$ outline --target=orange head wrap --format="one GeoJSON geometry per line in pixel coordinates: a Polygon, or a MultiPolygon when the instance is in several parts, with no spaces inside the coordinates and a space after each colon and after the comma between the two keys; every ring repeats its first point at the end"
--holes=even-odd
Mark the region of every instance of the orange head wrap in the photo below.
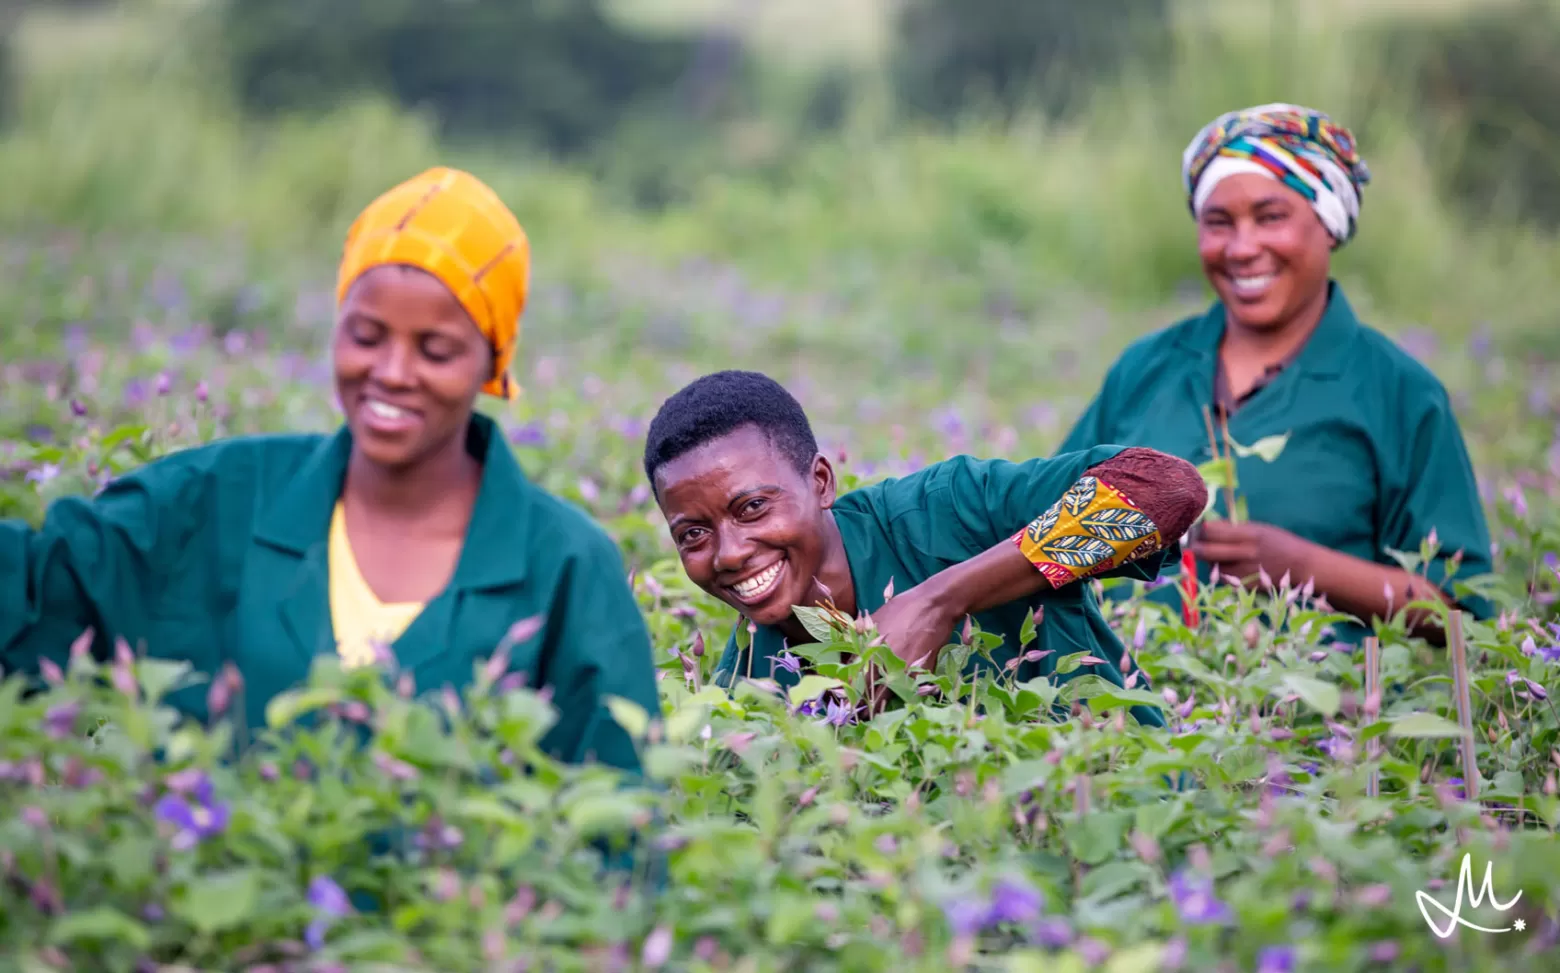
{"type": "Polygon", "coordinates": [[[469,173],[442,167],[431,169],[386,192],[367,207],[350,228],[338,274],[337,301],[343,302],[352,284],[368,269],[385,265],[411,265],[434,275],[451,291],[492,346],[495,361],[493,377],[483,387],[484,393],[513,400],[520,392],[508,372],[518,343],[521,317],[528,297],[529,249],[527,237],[513,214],[490,188],[469,173]]]}

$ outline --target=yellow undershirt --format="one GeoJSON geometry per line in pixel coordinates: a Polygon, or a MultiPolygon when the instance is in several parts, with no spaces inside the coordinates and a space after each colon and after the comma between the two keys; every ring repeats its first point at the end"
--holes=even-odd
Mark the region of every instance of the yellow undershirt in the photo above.
{"type": "Polygon", "coordinates": [[[338,500],[334,510],[329,536],[329,588],[330,608],[338,649],[344,668],[355,668],[375,661],[374,643],[388,646],[398,639],[425,606],[421,602],[384,603],[374,593],[362,576],[347,535],[343,504],[338,500]]]}

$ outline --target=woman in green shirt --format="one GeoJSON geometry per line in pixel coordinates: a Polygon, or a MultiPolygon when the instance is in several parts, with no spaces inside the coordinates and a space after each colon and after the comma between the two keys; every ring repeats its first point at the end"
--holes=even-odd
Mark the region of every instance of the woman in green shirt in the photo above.
{"type": "MultiPolygon", "coordinates": [[[[101,657],[120,639],[156,658],[184,661],[212,677],[231,662],[243,678],[247,725],[262,727],[267,702],[305,679],[316,655],[337,653],[348,667],[383,659],[413,678],[419,692],[466,684],[476,664],[510,639],[508,666],[531,686],[550,687],[559,718],[541,744],[558,759],[639,768],[633,743],[606,711],[605,694],[624,696],[655,714],[659,705],[649,638],[615,544],[587,516],[527,481],[495,422],[473,411],[479,393],[514,397],[509,371],[528,289],[529,247],[519,223],[491,190],[467,173],[435,168],[381,195],[353,224],[341,262],[332,359],[345,426],[332,435],[278,435],[234,438],[171,454],[111,483],[96,497],[58,499],[37,528],[18,521],[0,522],[0,666],[8,673],[37,674],[44,659],[63,666],[72,640],[90,627],[101,657]]],[[[171,695],[170,705],[199,721],[209,719],[205,690],[190,686],[171,695]]]]}
{"type": "MultiPolygon", "coordinates": [[[[1231,524],[1221,490],[1215,507],[1222,519],[1201,523],[1187,546],[1199,579],[1206,583],[1215,567],[1223,576],[1311,584],[1331,605],[1358,618],[1385,617],[1410,601],[1443,598],[1486,617],[1491,608],[1483,598],[1453,593],[1451,574],[1462,580],[1490,571],[1490,541],[1469,457],[1447,393],[1436,377],[1380,333],[1359,321],[1329,270],[1332,253],[1355,235],[1362,188],[1370,179],[1349,132],[1318,112],[1292,105],[1266,105],[1220,116],[1193,139],[1183,157],[1183,175],[1203,270],[1218,298],[1208,311],[1132,343],[1108,372],[1101,390],[1058,450],[1063,455],[1106,441],[1150,446],[1199,463],[1212,459],[1211,426],[1246,446],[1268,436],[1289,436],[1283,452],[1270,463],[1255,455],[1234,460],[1249,519],[1231,524]],[[1432,538],[1440,547],[1421,577],[1404,570],[1389,552],[1417,553],[1432,538]]],[[[1410,618],[1422,635],[1440,639],[1431,615],[1410,618]]],[[[1165,590],[1179,602],[1179,586],[1165,590]]]]}
{"type": "MultiPolygon", "coordinates": [[[[734,630],[717,669],[721,685],[750,674],[794,686],[800,667],[785,647],[812,640],[791,609],[828,600],[852,617],[870,613],[891,652],[908,663],[931,668],[966,616],[1003,640],[992,656],[1004,670],[1012,661],[1018,682],[1053,676],[1057,660],[1082,651],[1096,659],[1059,680],[1092,673],[1118,686],[1146,688],[1123,646],[1102,616],[1085,578],[1126,574],[1149,581],[1205,503],[1206,489],[1192,464],[1151,450],[1099,446],[1064,456],[1017,463],[960,456],[838,496],[833,466],[819,450],[803,408],[778,383],[758,373],[727,371],[701,377],[666,401],[649,427],[644,467],[686,573],[695,584],[733,607],[756,626],[750,649],[740,650],[734,630]],[[1031,608],[1037,623],[1034,643],[1020,645],[1020,636],[1031,608]]],[[[1132,713],[1140,723],[1163,726],[1158,708],[1137,706],[1132,713]]]]}

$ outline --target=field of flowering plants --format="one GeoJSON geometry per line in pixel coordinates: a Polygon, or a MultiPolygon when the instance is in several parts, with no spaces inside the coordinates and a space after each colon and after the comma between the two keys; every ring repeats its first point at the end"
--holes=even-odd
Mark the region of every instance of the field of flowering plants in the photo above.
{"type": "MultiPolygon", "coordinates": [[[[1048,453],[1126,338],[1186,308],[1135,317],[1086,308],[1028,320],[1002,308],[961,319],[962,335],[929,332],[885,357],[877,305],[763,288],[722,263],[607,262],[596,272],[540,279],[518,368],[524,399],[497,412],[530,476],[598,516],[622,545],[659,654],[663,713],[615,713],[641,740],[649,781],[550,764],[534,748],[552,713],[544,697],[481,677],[467,699],[408,700],[381,671],[346,674],[322,662],[311,685],[271,706],[268,726],[176,727],[157,701],[186,676],[128,651],[102,666],[82,657],[35,696],[14,679],[0,685],[0,970],[745,970],[1217,971],[1550,969],[1559,941],[1560,626],[1555,623],[1560,384],[1491,334],[1398,336],[1448,376],[1483,477],[1501,574],[1484,588],[1503,610],[1492,624],[1466,623],[1466,715],[1450,654],[1380,626],[1380,692],[1367,692],[1364,655],[1325,644],[1330,610],[1288,587],[1271,599],[1225,584],[1209,595],[1195,630],[1135,593],[1110,609],[1153,689],[958,679],[893,676],[904,705],[859,724],[837,702],[862,691],[861,667],[826,662],[786,697],[757,680],[728,693],[709,682],[734,616],[684,579],[638,468],[644,427],[661,398],[708,367],[760,366],[792,385],[851,483],[894,474],[957,452],[1018,457],[1048,453]],[[1167,707],[1168,731],[1144,730],[1124,719],[1126,705],[1153,700],[1167,707]],[[1475,890],[1492,874],[1478,907],[1457,889],[1465,855],[1475,890]],[[251,744],[238,763],[222,759],[234,736],[251,744]]],[[[47,503],[157,455],[216,436],[335,425],[324,342],[330,320],[328,251],[314,265],[260,264],[222,246],[86,242],[63,236],[8,244],[0,280],[0,516],[38,519],[47,503]]],[[[213,708],[236,712],[243,685],[226,677],[211,684],[213,708]]],[[[864,644],[859,632],[836,628],[805,656],[864,644]]]]}

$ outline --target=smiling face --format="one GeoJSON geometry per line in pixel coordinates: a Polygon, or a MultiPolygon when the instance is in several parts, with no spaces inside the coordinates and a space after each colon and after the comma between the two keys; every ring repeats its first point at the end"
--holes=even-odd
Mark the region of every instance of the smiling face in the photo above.
{"type": "Polygon", "coordinates": [[[1206,200],[1198,220],[1198,245],[1203,271],[1236,324],[1253,330],[1274,331],[1325,304],[1333,239],[1305,198],[1280,182],[1254,173],[1239,173],[1223,179],[1206,200]]]}
{"type": "Polygon", "coordinates": [[[825,575],[838,536],[828,512],[836,495],[835,475],[827,459],[817,455],[807,476],[801,475],[761,429],[749,424],[663,464],[655,473],[655,491],[686,574],[699,587],[737,609],[742,615],[760,625],[785,628],[793,621],[792,606],[815,603],[814,578],[825,575]]]}
{"type": "Polygon", "coordinates": [[[381,266],[364,273],[354,284],[339,310],[333,350],[336,387],[356,448],[368,461],[392,469],[405,469],[446,448],[464,449],[464,435],[476,396],[493,369],[491,347],[457,300],[436,277],[413,267],[381,266]]]}

